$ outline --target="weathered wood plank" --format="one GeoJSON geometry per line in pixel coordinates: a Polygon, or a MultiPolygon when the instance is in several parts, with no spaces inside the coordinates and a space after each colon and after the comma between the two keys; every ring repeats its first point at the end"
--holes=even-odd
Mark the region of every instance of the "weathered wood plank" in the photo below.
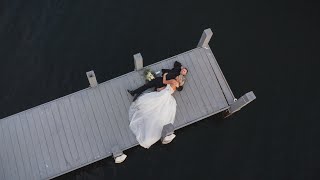
{"type": "Polygon", "coordinates": [[[126,130],[126,139],[128,144],[125,146],[127,147],[131,146],[130,139],[131,131],[129,127],[128,113],[125,108],[124,105],[122,98],[118,91],[119,91],[115,86],[114,82],[111,82],[108,86],[104,86],[108,89],[110,93],[115,99],[112,101],[117,103],[112,104],[114,105],[118,108],[116,112],[117,112],[120,120],[119,122],[120,128],[122,128],[126,130]]]}
{"type": "MultiPolygon", "coordinates": [[[[192,119],[196,119],[202,116],[199,107],[201,107],[198,101],[195,97],[194,93],[190,84],[189,83],[189,72],[188,72],[185,83],[183,87],[182,94],[181,96],[186,103],[188,107],[188,109],[192,109],[193,110],[191,114],[188,116],[192,119]]],[[[185,64],[186,64],[185,61],[186,61],[183,56],[184,55],[179,55],[178,57],[178,61],[183,64],[181,65],[187,68],[185,64]]],[[[189,119],[188,122],[190,121],[189,119]]]]}
{"type": "Polygon", "coordinates": [[[78,94],[79,98],[77,98],[77,103],[79,107],[81,118],[83,122],[85,129],[87,133],[89,142],[94,158],[95,159],[96,159],[100,157],[100,154],[98,146],[98,141],[97,141],[94,133],[93,130],[89,116],[85,107],[85,104],[82,93],[80,93],[78,94]]]}
{"type": "Polygon", "coordinates": [[[204,48],[200,48],[200,49],[195,50],[199,52],[202,58],[202,60],[200,63],[202,66],[206,71],[206,73],[210,75],[209,82],[210,80],[209,84],[213,86],[212,89],[215,95],[216,102],[218,103],[220,109],[224,108],[224,107],[228,106],[227,100],[225,98],[223,94],[222,90],[220,86],[217,78],[210,64],[210,61],[207,56],[204,48]],[[211,80],[213,81],[210,81],[211,80]]]}
{"type": "Polygon", "coordinates": [[[194,52],[194,50],[192,50],[189,54],[189,55],[191,58],[190,64],[192,64],[192,67],[195,71],[194,77],[196,78],[196,82],[199,82],[199,88],[200,86],[203,91],[204,89],[203,93],[200,93],[201,96],[203,96],[204,101],[209,110],[208,113],[212,113],[215,110],[219,109],[217,105],[212,101],[209,101],[208,97],[212,97],[212,91],[211,91],[207,81],[206,82],[206,77],[203,73],[203,71],[199,66],[197,63],[197,58],[194,52]]]}
{"type": "MultiPolygon", "coordinates": [[[[123,148],[127,145],[125,145],[124,135],[122,134],[124,130],[121,131],[117,121],[118,120],[115,116],[112,106],[111,101],[104,87],[102,87],[98,89],[100,91],[103,103],[103,107],[108,115],[109,119],[109,128],[112,128],[114,135],[115,143],[120,147],[118,148],[123,148]]],[[[101,85],[99,86],[103,86],[105,85],[101,85]]]]}
{"type": "Polygon", "coordinates": [[[45,113],[47,118],[48,126],[46,131],[50,132],[52,140],[52,142],[51,142],[54,147],[56,155],[56,158],[58,162],[59,172],[56,173],[58,173],[67,169],[67,164],[65,159],[66,159],[64,154],[59,136],[59,133],[55,124],[55,122],[52,110],[52,104],[49,104],[45,105],[45,113]]]}
{"type": "Polygon", "coordinates": [[[98,148],[99,152],[99,156],[96,158],[100,158],[102,156],[106,155],[106,151],[104,147],[101,135],[99,131],[98,125],[97,124],[97,120],[96,120],[93,112],[93,108],[89,100],[89,97],[87,92],[85,91],[83,92],[81,92],[82,97],[84,102],[86,111],[88,116],[88,121],[90,122],[98,148]]]}
{"type": "Polygon", "coordinates": [[[192,52],[189,52],[188,55],[190,57],[190,61],[187,61],[188,66],[190,70],[190,71],[195,72],[192,74],[195,84],[196,84],[196,88],[202,99],[204,103],[205,107],[204,107],[207,111],[207,113],[209,113],[211,112],[213,107],[207,98],[208,96],[208,91],[210,90],[206,88],[208,88],[203,82],[200,76],[199,75],[200,72],[198,72],[202,70],[198,69],[194,64],[193,61],[197,61],[195,59],[195,57],[192,52]]]}
{"type": "Polygon", "coordinates": [[[40,172],[40,178],[43,179],[48,176],[46,166],[44,159],[43,154],[37,132],[35,122],[33,115],[33,109],[29,110],[26,115],[28,120],[27,120],[29,127],[31,135],[31,137],[33,144],[33,150],[35,151],[36,155],[36,157],[40,172]]]}
{"type": "Polygon", "coordinates": [[[48,148],[50,160],[52,163],[52,167],[47,167],[52,169],[52,173],[55,174],[60,172],[59,161],[58,163],[57,154],[54,145],[50,130],[49,125],[48,119],[45,111],[46,107],[45,105],[41,105],[39,108],[39,111],[42,128],[44,133],[44,137],[48,148]]]}
{"type": "Polygon", "coordinates": [[[72,159],[72,161],[75,163],[73,164],[78,164],[80,159],[79,156],[77,148],[75,142],[74,137],[72,133],[70,125],[65,106],[62,100],[64,98],[61,98],[61,100],[57,102],[58,107],[61,119],[62,124],[64,128],[66,134],[66,138],[69,146],[72,159]]]}
{"type": "MultiPolygon", "coordinates": [[[[4,164],[6,163],[3,158],[3,155],[1,153],[3,152],[0,151],[0,179],[5,179],[5,171],[4,164]]],[[[2,133],[0,131],[0,138],[2,138],[2,134],[1,136],[2,133]]],[[[0,144],[2,142],[0,139],[0,144]]]]}
{"type": "Polygon", "coordinates": [[[27,114],[26,112],[22,112],[20,115],[20,118],[19,125],[20,123],[22,128],[21,135],[18,136],[23,136],[24,140],[23,138],[22,141],[25,141],[26,149],[27,147],[27,152],[29,156],[32,172],[33,178],[31,179],[39,179],[40,175],[40,170],[38,164],[37,158],[32,139],[30,129],[28,123],[27,114]]]}
{"type": "Polygon", "coordinates": [[[26,136],[23,132],[23,130],[21,124],[21,120],[26,120],[24,119],[26,118],[22,119],[22,114],[18,114],[17,116],[20,117],[14,121],[15,126],[16,128],[17,136],[19,144],[21,150],[22,162],[25,169],[26,174],[25,179],[33,179],[37,178],[33,176],[32,171],[36,171],[32,169],[33,167],[31,163],[31,159],[29,157],[28,150],[27,148],[25,136],[26,136]]]}
{"type": "Polygon", "coordinates": [[[83,163],[86,163],[93,160],[94,158],[94,156],[92,152],[88,138],[88,136],[84,125],[83,120],[81,116],[81,113],[79,109],[79,103],[83,103],[78,100],[81,100],[81,97],[79,97],[79,93],[74,93],[74,94],[70,96],[70,101],[73,113],[75,118],[75,122],[74,122],[77,127],[80,137],[79,137],[82,143],[85,154],[85,157],[83,163]]]}
{"type": "Polygon", "coordinates": [[[192,63],[197,66],[200,71],[201,69],[202,74],[199,74],[204,84],[206,84],[206,86],[208,90],[208,100],[210,101],[213,108],[213,111],[217,111],[221,108],[220,107],[218,100],[219,100],[218,93],[215,88],[213,79],[211,78],[207,68],[204,63],[202,57],[200,53],[196,48],[194,51],[193,49],[193,53],[195,56],[195,61],[192,63]]]}
{"type": "Polygon", "coordinates": [[[47,171],[48,176],[54,175],[53,174],[53,167],[51,158],[49,154],[49,150],[48,149],[46,140],[44,134],[42,125],[41,120],[39,114],[40,116],[40,108],[39,106],[35,108],[34,108],[32,112],[33,112],[33,116],[37,133],[39,140],[40,147],[43,155],[44,163],[45,163],[44,165],[47,171]]]}
{"type": "Polygon", "coordinates": [[[9,166],[10,172],[10,178],[17,179],[23,178],[19,176],[17,165],[17,160],[15,156],[13,142],[12,144],[12,140],[9,129],[10,122],[14,120],[13,117],[14,116],[12,116],[7,119],[1,120],[2,122],[3,120],[2,128],[4,135],[3,134],[4,140],[4,147],[6,150],[8,158],[8,162],[5,164],[9,166]]]}
{"type": "MultiPolygon", "coordinates": [[[[132,99],[131,101],[129,96],[131,96],[130,94],[126,92],[126,88],[127,89],[131,86],[128,84],[130,84],[127,78],[128,77],[123,77],[117,81],[115,81],[116,83],[114,84],[119,91],[122,99],[124,101],[122,101],[126,110],[126,113],[127,115],[125,119],[127,125],[129,126],[130,123],[128,114],[130,105],[131,105],[132,99]]],[[[135,136],[134,135],[130,129],[128,133],[128,134],[131,144],[135,144],[136,142],[135,136]]]]}
{"type": "Polygon", "coordinates": [[[130,131],[129,126],[126,126],[125,121],[124,123],[123,118],[121,114],[120,109],[122,107],[119,107],[118,103],[114,94],[111,86],[108,84],[104,85],[104,90],[105,88],[106,94],[107,94],[110,101],[105,103],[110,105],[108,106],[109,108],[110,106],[113,112],[115,117],[116,117],[116,121],[118,125],[123,139],[124,145],[125,147],[129,147],[130,145],[129,135],[130,131]]]}
{"type": "Polygon", "coordinates": [[[5,120],[0,120],[0,144],[3,146],[0,151],[1,164],[3,171],[2,176],[0,176],[1,177],[4,179],[9,179],[9,177],[11,177],[12,172],[10,171],[14,170],[10,168],[9,161],[9,157],[7,151],[7,147],[5,143],[5,138],[3,129],[4,124],[3,121],[5,120]]]}
{"type": "MultiPolygon", "coordinates": [[[[75,162],[72,157],[71,152],[71,150],[68,143],[66,131],[63,125],[61,116],[59,108],[57,101],[53,101],[51,105],[53,117],[55,123],[56,131],[58,135],[60,141],[64,156],[64,160],[66,164],[67,168],[74,166],[75,162]]],[[[62,167],[64,166],[63,164],[62,167]]]]}
{"type": "Polygon", "coordinates": [[[75,117],[70,100],[70,96],[67,97],[62,99],[62,103],[64,104],[68,120],[69,124],[70,124],[71,132],[74,138],[75,145],[78,153],[79,163],[77,164],[83,164],[87,162],[85,151],[85,150],[83,147],[83,143],[82,143],[80,134],[78,128],[78,124],[80,124],[76,122],[75,117]]]}
{"type": "Polygon", "coordinates": [[[233,103],[234,101],[234,96],[223,74],[217,61],[212,52],[210,48],[206,49],[204,49],[210,61],[210,63],[217,78],[221,88],[222,89],[225,96],[227,100],[229,105],[233,103]]]}
{"type": "Polygon", "coordinates": [[[16,162],[17,166],[17,168],[19,175],[20,179],[24,179],[25,176],[26,178],[26,174],[25,170],[21,153],[21,151],[17,135],[17,133],[15,125],[15,121],[21,120],[19,118],[19,116],[12,116],[12,118],[10,122],[8,123],[9,127],[8,126],[10,134],[13,147],[13,149],[12,153],[16,154],[15,155],[16,162]]]}
{"type": "MultiPolygon", "coordinates": [[[[5,164],[3,151],[0,150],[0,179],[5,179],[5,171],[4,164],[5,164]]],[[[0,129],[0,144],[4,144],[2,141],[3,137],[2,136],[2,129],[0,129]]],[[[1,122],[1,118],[0,121],[1,122]]],[[[1,127],[1,123],[0,124],[1,127]]]]}
{"type": "Polygon", "coordinates": [[[206,114],[210,111],[208,109],[204,102],[203,97],[199,94],[203,93],[203,91],[198,85],[198,83],[196,83],[196,78],[193,76],[197,73],[196,72],[192,66],[191,62],[190,64],[191,59],[189,55],[190,54],[183,54],[183,56],[185,60],[185,65],[188,69],[188,81],[187,83],[192,87],[192,91],[195,96],[196,101],[198,105],[198,107],[201,113],[201,115],[206,114]]]}
{"type": "Polygon", "coordinates": [[[105,109],[105,108],[104,104],[102,100],[102,96],[100,92],[103,87],[100,87],[99,85],[98,89],[95,89],[93,90],[96,101],[96,107],[99,113],[98,118],[102,119],[101,120],[101,125],[106,135],[105,134],[102,138],[108,141],[105,142],[109,144],[106,144],[106,151],[107,149],[109,153],[113,153],[112,152],[111,150],[114,145],[118,144],[116,138],[115,139],[115,134],[113,129],[111,125],[110,127],[110,119],[105,109]]]}
{"type": "Polygon", "coordinates": [[[107,117],[102,117],[99,107],[99,106],[97,102],[97,98],[95,94],[96,88],[92,89],[91,88],[88,92],[89,101],[92,107],[93,112],[95,119],[97,123],[98,130],[99,130],[104,147],[104,151],[110,153],[111,151],[110,147],[111,145],[110,140],[108,140],[112,137],[109,137],[109,136],[106,129],[104,127],[104,119],[102,119],[107,117]]]}

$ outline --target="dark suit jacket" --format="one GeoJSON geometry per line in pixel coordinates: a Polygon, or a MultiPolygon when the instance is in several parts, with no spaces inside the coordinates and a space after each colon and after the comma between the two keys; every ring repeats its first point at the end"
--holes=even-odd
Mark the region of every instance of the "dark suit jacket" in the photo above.
{"type": "MultiPolygon", "coordinates": [[[[162,69],[162,74],[169,73],[166,76],[166,78],[167,80],[174,79],[178,76],[180,75],[181,67],[182,66],[180,62],[176,61],[174,63],[174,68],[170,69],[162,69]]],[[[181,91],[183,88],[183,86],[179,86],[181,87],[177,88],[178,91],[181,91]]]]}

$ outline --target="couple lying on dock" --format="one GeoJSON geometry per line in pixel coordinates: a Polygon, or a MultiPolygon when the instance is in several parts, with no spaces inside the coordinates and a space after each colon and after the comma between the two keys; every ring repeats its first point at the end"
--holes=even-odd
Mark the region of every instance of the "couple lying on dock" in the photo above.
{"type": "MultiPolygon", "coordinates": [[[[165,125],[174,123],[176,112],[176,100],[172,95],[176,90],[180,91],[183,89],[183,85],[185,81],[185,77],[188,72],[187,68],[183,67],[179,61],[175,61],[173,69],[162,69],[162,77],[157,77],[151,80],[144,85],[135,90],[127,90],[134,98],[132,103],[129,109],[130,128],[135,135],[137,140],[141,146],[145,148],[149,148],[153,144],[157,142],[161,137],[162,130],[165,125]],[[141,94],[146,90],[150,88],[154,88],[154,92],[147,93],[141,94]]],[[[163,138],[162,144],[168,144],[175,138],[175,134],[171,134],[163,138]]]]}

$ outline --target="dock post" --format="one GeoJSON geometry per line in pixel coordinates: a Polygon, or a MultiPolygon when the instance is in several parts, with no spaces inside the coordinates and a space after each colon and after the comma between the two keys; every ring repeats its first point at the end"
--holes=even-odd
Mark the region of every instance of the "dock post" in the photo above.
{"type": "Polygon", "coordinates": [[[115,163],[120,163],[124,161],[126,159],[127,155],[124,154],[119,147],[120,146],[113,146],[115,147],[111,147],[113,148],[111,149],[113,157],[115,161],[115,163]]]}
{"type": "Polygon", "coordinates": [[[134,58],[134,62],[135,70],[137,71],[142,69],[143,67],[143,59],[140,53],[138,53],[133,56],[134,58]]]}
{"type": "Polygon", "coordinates": [[[241,108],[245,106],[249,103],[256,99],[256,98],[255,94],[251,91],[247,93],[241,97],[232,104],[231,104],[229,109],[225,111],[223,115],[224,117],[225,118],[240,110],[241,108]]]}
{"type": "Polygon", "coordinates": [[[208,44],[213,34],[210,28],[206,29],[203,31],[203,32],[200,40],[197,47],[203,47],[208,48],[209,45],[208,44]]]}
{"type": "Polygon", "coordinates": [[[93,70],[86,72],[87,77],[90,84],[90,87],[96,87],[98,84],[98,82],[97,82],[95,74],[93,70]]]}

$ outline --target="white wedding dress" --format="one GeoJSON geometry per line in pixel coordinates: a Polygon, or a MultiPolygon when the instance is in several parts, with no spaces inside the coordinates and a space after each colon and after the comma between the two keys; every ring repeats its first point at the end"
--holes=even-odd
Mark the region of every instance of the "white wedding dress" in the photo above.
{"type": "Polygon", "coordinates": [[[130,128],[135,135],[137,140],[141,146],[145,148],[149,148],[153,144],[158,141],[161,137],[162,130],[165,125],[171,123],[173,124],[175,118],[176,112],[176,102],[175,98],[171,95],[174,91],[170,85],[168,84],[165,89],[164,89],[159,92],[152,92],[141,95],[136,101],[131,104],[129,111],[130,128]]]}

